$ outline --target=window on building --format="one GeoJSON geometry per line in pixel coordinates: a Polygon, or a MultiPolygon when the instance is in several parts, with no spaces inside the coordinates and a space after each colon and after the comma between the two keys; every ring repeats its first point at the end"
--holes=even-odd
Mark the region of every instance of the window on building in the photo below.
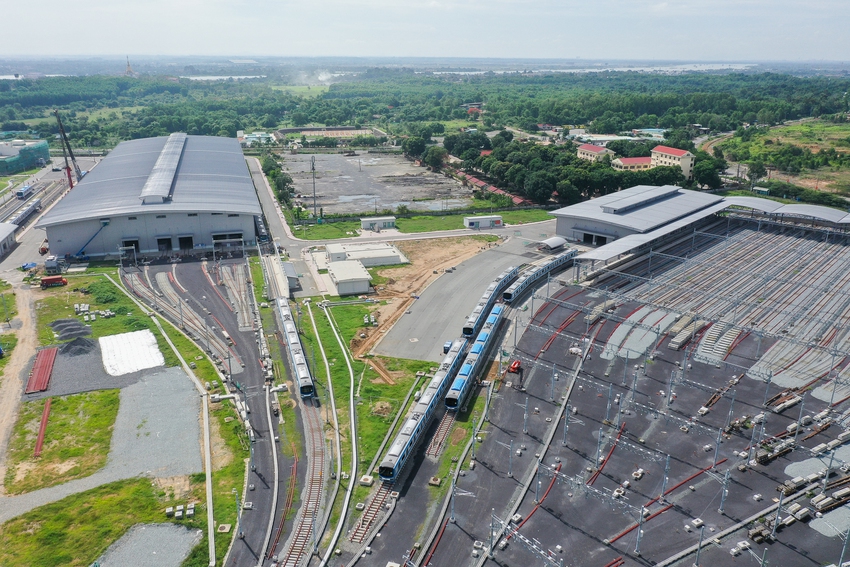
{"type": "Polygon", "coordinates": [[[157,219],[166,218],[166,215],[156,215],[156,217],[157,219]]]}
{"type": "Polygon", "coordinates": [[[228,214],[228,217],[239,217],[239,214],[228,214]]]}
{"type": "Polygon", "coordinates": [[[137,220],[137,217],[135,216],[130,216],[129,215],[128,220],[137,220]]]}
{"type": "Polygon", "coordinates": [[[188,216],[191,217],[196,217],[199,215],[196,213],[188,213],[188,216]]]}

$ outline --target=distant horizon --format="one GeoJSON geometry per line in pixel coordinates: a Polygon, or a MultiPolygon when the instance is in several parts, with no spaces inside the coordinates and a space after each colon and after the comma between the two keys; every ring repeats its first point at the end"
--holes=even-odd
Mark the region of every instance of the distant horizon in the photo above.
{"type": "Polygon", "coordinates": [[[62,0],[43,0],[36,10],[18,1],[5,8],[4,48],[16,50],[15,56],[77,57],[108,53],[140,56],[171,56],[196,53],[216,57],[335,57],[408,57],[447,57],[531,59],[594,60],[640,61],[787,62],[841,61],[840,55],[850,54],[850,36],[845,29],[850,17],[850,2],[843,0],[719,0],[709,3],[693,0],[496,0],[413,0],[403,3],[392,0],[315,0],[309,3],[235,0],[175,1],[90,0],[70,7],[62,0]],[[45,14],[66,33],[45,33],[45,14]]]}

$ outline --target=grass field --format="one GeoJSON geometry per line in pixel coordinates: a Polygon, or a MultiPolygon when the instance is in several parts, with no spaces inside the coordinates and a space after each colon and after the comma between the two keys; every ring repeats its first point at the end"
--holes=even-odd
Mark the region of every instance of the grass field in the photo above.
{"type": "MultiPolygon", "coordinates": [[[[144,315],[136,305],[107,279],[96,276],[70,276],[68,286],[34,291],[39,344],[44,346],[60,342],[49,324],[58,319],[75,317],[73,307],[75,303],[89,303],[91,311],[109,309],[117,313],[116,317],[107,319],[101,317],[91,324],[93,338],[128,332],[150,329],[157,338],[159,347],[165,358],[166,366],[178,366],[178,360],[165,341],[150,318],[144,315]],[[84,289],[90,292],[86,294],[79,290],[84,289]]],[[[112,277],[117,280],[117,272],[113,271],[112,277]]]]}
{"type": "Polygon", "coordinates": [[[23,403],[10,440],[5,479],[5,488],[9,494],[21,494],[90,475],[105,465],[112,435],[112,430],[119,406],[119,391],[114,389],[53,398],[42,454],[36,459],[33,454],[45,400],[41,400],[23,403]]]}
{"type": "MultiPolygon", "coordinates": [[[[178,502],[169,496],[168,491],[154,487],[149,479],[137,478],[108,484],[33,510],[0,526],[0,565],[22,565],[45,567],[61,566],[86,567],[101,555],[109,545],[119,538],[134,524],[160,522],[164,519],[163,508],[186,502],[186,498],[178,502]]],[[[200,508],[193,519],[182,520],[182,525],[203,529],[206,516],[200,508]]],[[[191,491],[195,501],[203,495],[203,485],[195,476],[191,482],[191,491]]]]}
{"type": "MultiPolygon", "coordinates": [[[[443,216],[437,216],[423,215],[397,219],[396,223],[398,230],[402,233],[416,233],[464,229],[463,222],[464,214],[448,214],[443,216]]],[[[296,237],[311,240],[328,240],[353,237],[360,228],[359,222],[336,222],[319,225],[295,226],[293,230],[296,237]]],[[[528,210],[502,211],[494,213],[502,216],[504,222],[510,225],[516,225],[553,219],[547,210],[539,209],[526,209],[528,210]]]]}

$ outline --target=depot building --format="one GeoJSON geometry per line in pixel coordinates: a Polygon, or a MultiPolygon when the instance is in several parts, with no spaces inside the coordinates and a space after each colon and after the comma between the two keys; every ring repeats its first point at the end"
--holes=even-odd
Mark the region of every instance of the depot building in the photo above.
{"type": "Polygon", "coordinates": [[[40,220],[37,226],[45,228],[52,252],[59,256],[116,257],[121,247],[148,257],[195,255],[238,248],[256,244],[255,216],[261,215],[261,208],[239,142],[235,139],[174,133],[168,136],[122,142],[40,220]]]}

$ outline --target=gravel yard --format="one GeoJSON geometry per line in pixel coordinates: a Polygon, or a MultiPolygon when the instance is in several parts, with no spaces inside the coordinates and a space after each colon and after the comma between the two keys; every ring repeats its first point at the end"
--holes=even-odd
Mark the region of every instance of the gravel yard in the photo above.
{"type": "Polygon", "coordinates": [[[154,374],[140,376],[137,381],[121,390],[120,405],[114,428],[107,464],[104,469],[88,477],[71,481],[64,484],[13,497],[0,497],[0,523],[37,507],[106,483],[138,476],[169,477],[203,472],[198,417],[200,410],[200,398],[190,380],[181,368],[168,368],[154,374]]]}
{"type": "Polygon", "coordinates": [[[22,394],[23,401],[31,401],[47,397],[62,396],[103,389],[124,388],[139,381],[143,376],[161,372],[161,369],[150,369],[142,370],[117,377],[107,374],[103,366],[100,347],[97,341],[87,338],[78,338],[61,346],[57,356],[48,390],[44,392],[38,392],[30,394],[22,394]]]}
{"type": "Polygon", "coordinates": [[[413,210],[428,211],[468,207],[472,200],[472,191],[455,180],[416,166],[404,157],[396,155],[363,153],[356,156],[345,156],[341,154],[287,155],[284,159],[284,167],[289,170],[295,184],[294,194],[303,196],[294,198],[312,210],[313,202],[313,179],[311,169],[311,158],[316,157],[316,207],[322,207],[326,213],[362,213],[387,209],[396,210],[399,205],[404,205],[413,210]]]}
{"type": "Polygon", "coordinates": [[[179,567],[191,551],[202,539],[202,531],[195,529],[188,529],[182,526],[171,524],[140,524],[133,527],[109,548],[98,561],[101,567],[124,567],[130,565],[137,567],[179,567]]]}

